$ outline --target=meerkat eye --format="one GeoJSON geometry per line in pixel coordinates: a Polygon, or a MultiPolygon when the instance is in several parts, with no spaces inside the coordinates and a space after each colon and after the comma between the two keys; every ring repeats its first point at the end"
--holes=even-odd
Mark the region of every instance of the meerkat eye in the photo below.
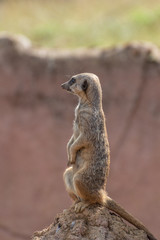
{"type": "Polygon", "coordinates": [[[76,81],[76,79],[75,78],[71,78],[71,80],[69,82],[70,85],[73,85],[76,81]]]}
{"type": "Polygon", "coordinates": [[[88,87],[88,83],[87,80],[84,80],[83,84],[82,85],[82,89],[85,93],[88,87]]]}

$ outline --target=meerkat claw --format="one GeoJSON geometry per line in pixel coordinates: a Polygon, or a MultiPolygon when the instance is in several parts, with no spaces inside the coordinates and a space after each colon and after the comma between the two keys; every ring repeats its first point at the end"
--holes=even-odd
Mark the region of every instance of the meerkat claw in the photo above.
{"type": "Polygon", "coordinates": [[[90,205],[89,203],[79,202],[77,204],[76,202],[75,209],[76,213],[79,213],[84,211],[84,209],[90,205]]]}

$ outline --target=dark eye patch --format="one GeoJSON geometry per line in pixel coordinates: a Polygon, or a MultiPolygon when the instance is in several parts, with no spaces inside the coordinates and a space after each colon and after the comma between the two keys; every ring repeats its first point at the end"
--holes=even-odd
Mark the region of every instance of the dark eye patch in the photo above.
{"type": "Polygon", "coordinates": [[[75,78],[71,78],[71,80],[69,82],[70,85],[73,85],[76,81],[76,79],[75,78]]]}

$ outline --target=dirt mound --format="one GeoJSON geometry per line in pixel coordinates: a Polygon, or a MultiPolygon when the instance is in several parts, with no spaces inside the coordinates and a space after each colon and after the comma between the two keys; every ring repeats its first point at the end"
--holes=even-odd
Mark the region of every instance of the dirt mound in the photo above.
{"type": "Polygon", "coordinates": [[[155,46],[142,44],[133,44],[112,49],[102,50],[97,49],[64,51],[56,50],[34,49],[26,39],[5,36],[0,37],[0,167],[0,214],[1,218],[0,229],[0,238],[5,240],[28,239],[36,229],[42,229],[50,224],[56,214],[69,206],[71,202],[65,190],[62,175],[67,163],[66,144],[72,133],[72,123],[74,116],[74,110],[77,99],[61,90],[60,85],[73,75],[82,72],[92,72],[99,76],[103,91],[103,106],[107,121],[108,132],[111,149],[111,169],[107,187],[109,195],[140,220],[156,235],[160,235],[159,223],[160,219],[160,193],[159,189],[160,177],[159,171],[160,167],[160,74],[159,51],[155,46]]]}
{"type": "Polygon", "coordinates": [[[88,208],[82,213],[76,214],[73,207],[63,211],[63,213],[58,215],[55,220],[54,223],[47,228],[42,231],[38,232],[34,234],[33,240],[86,240],[90,239],[99,240],[115,240],[113,239],[122,240],[147,240],[148,238],[144,232],[126,224],[121,218],[108,210],[104,207],[99,206],[95,205],[88,208]]]}

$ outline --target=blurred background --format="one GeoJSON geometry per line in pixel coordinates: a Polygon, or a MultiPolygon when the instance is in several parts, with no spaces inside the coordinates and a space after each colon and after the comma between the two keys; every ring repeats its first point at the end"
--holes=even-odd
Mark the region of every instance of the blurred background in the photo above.
{"type": "Polygon", "coordinates": [[[107,190],[109,195],[140,220],[158,237],[160,233],[159,225],[160,219],[160,193],[159,189],[160,177],[160,77],[160,52],[158,48],[160,37],[159,31],[160,17],[160,1],[142,1],[117,0],[113,2],[106,0],[44,0],[27,0],[0,0],[0,156],[0,239],[6,240],[23,239],[29,239],[34,231],[43,229],[53,222],[56,215],[71,205],[71,201],[66,193],[62,177],[67,162],[66,145],[72,133],[72,122],[74,118],[74,109],[77,103],[76,97],[69,95],[60,88],[61,84],[69,79],[72,75],[82,72],[92,72],[98,75],[101,81],[103,92],[103,105],[106,119],[111,150],[111,167],[107,190]]]}
{"type": "Polygon", "coordinates": [[[93,0],[92,3],[88,0],[51,0],[44,0],[35,0],[31,1],[21,0],[0,0],[0,31],[8,31],[12,33],[19,33],[23,34],[31,39],[33,43],[39,46],[49,47],[64,48],[89,47],[104,47],[112,46],[116,44],[125,43],[134,40],[150,41],[159,45],[160,37],[159,31],[160,11],[160,2],[156,0],[151,1],[147,0],[134,1],[130,0],[117,0],[113,2],[106,0],[93,0]]]}

